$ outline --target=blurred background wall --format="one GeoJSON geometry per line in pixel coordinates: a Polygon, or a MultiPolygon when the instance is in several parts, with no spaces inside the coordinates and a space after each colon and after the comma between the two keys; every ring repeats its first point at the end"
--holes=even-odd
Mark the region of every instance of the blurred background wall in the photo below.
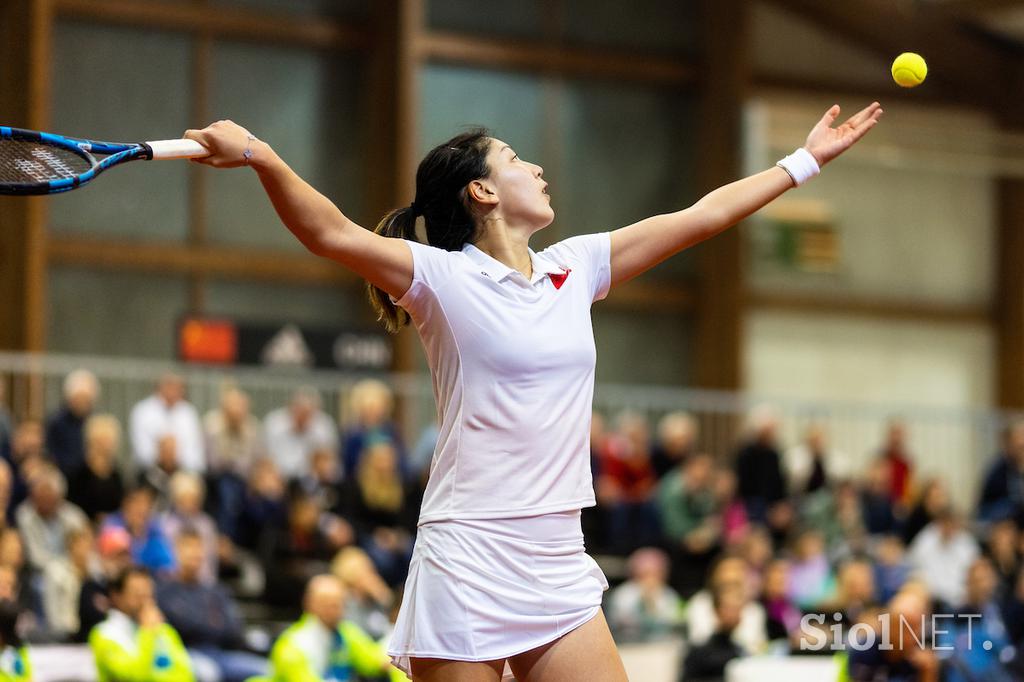
{"type": "MultiPolygon", "coordinates": [[[[678,256],[616,291],[594,311],[601,383],[722,390],[812,404],[871,406],[875,418],[934,406],[967,418],[976,410],[1020,410],[1024,405],[1024,241],[1019,235],[1024,206],[1020,72],[1021,12],[1004,3],[775,0],[519,0],[3,0],[0,119],[12,125],[115,140],[172,137],[222,117],[248,126],[355,220],[371,228],[387,208],[410,202],[415,164],[424,152],[470,124],[484,124],[546,170],[557,218],[537,239],[535,249],[575,234],[613,229],[653,214],[681,209],[715,186],[766,167],[798,145],[822,112],[835,101],[849,113],[877,98],[886,108],[885,124],[817,179],[734,230],[678,256]],[[890,59],[903,50],[921,51],[933,67],[928,82],[914,91],[901,91],[887,75],[890,59]]],[[[175,360],[178,322],[185,315],[373,330],[374,322],[360,282],[340,268],[307,254],[279,223],[253,174],[170,163],[123,170],[83,191],[50,199],[0,200],[0,346],[6,350],[175,360]]],[[[423,373],[425,361],[412,331],[396,337],[393,371],[423,373]]],[[[988,452],[969,438],[968,475],[988,452]]]]}

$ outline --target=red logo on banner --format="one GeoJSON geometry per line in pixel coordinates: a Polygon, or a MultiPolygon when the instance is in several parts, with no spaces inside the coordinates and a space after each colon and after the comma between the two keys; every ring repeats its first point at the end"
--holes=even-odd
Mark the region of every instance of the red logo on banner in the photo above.
{"type": "Polygon", "coordinates": [[[237,356],[237,331],[233,322],[218,320],[207,320],[189,319],[181,326],[179,335],[180,355],[183,360],[190,362],[221,363],[235,363],[237,356]]]}

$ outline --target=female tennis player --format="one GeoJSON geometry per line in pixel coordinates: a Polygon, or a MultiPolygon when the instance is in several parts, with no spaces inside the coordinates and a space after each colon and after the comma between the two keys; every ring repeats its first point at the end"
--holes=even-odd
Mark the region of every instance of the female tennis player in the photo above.
{"type": "Polygon", "coordinates": [[[507,664],[519,682],[619,682],[627,679],[600,606],[606,578],[584,549],[579,510],[595,504],[589,461],[589,428],[596,356],[590,317],[591,305],[616,287],[676,253],[721,232],[807,179],[873,128],[883,111],[875,102],[835,128],[839,107],[834,105],[812,129],[804,146],[769,169],[719,188],[682,211],[648,218],[614,231],[569,238],[537,253],[527,246],[532,235],[552,222],[554,215],[542,168],[519,157],[510,145],[479,130],[460,135],[431,150],[418,166],[414,203],[386,214],[374,233],[359,226],[290,169],[270,146],[225,120],[186,135],[212,152],[199,162],[221,168],[249,165],[255,170],[283,223],[312,252],[336,261],[369,281],[372,302],[391,331],[411,318],[422,340],[431,370],[441,429],[419,518],[419,528],[404,598],[389,649],[394,664],[420,682],[499,681],[507,664]],[[428,244],[417,242],[414,226],[422,216],[428,244]]]}

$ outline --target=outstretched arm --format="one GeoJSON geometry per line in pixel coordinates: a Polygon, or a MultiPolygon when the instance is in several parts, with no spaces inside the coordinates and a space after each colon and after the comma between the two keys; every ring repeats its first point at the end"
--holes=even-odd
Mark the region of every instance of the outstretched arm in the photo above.
{"type": "MultiPolygon", "coordinates": [[[[779,166],[715,189],[687,209],[673,213],[654,216],[614,231],[611,235],[611,276],[613,285],[629,280],[677,253],[721,232],[757,211],[794,186],[791,176],[779,166]]],[[[875,125],[882,113],[880,105],[875,102],[853,116],[836,129],[832,127],[840,111],[838,104],[830,108],[810,133],[804,146],[815,158],[819,166],[823,166],[851,146],[875,125]]]]}
{"type": "Polygon", "coordinates": [[[229,121],[219,121],[204,129],[186,131],[185,137],[199,142],[210,150],[210,155],[195,161],[218,168],[229,168],[250,165],[256,172],[281,221],[312,253],[332,259],[354,271],[374,285],[396,298],[400,298],[410,287],[413,274],[413,263],[410,249],[398,239],[383,237],[361,227],[345,216],[332,202],[297,175],[274,151],[268,144],[251,137],[245,129],[229,121]],[[245,154],[247,150],[252,153],[247,162],[245,154]]]}

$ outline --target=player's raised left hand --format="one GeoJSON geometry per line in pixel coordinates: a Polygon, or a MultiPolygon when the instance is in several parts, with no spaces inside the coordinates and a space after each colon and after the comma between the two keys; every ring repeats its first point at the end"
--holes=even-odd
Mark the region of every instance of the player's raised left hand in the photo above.
{"type": "Polygon", "coordinates": [[[810,132],[804,146],[815,158],[821,167],[842,153],[862,137],[877,123],[883,112],[878,101],[871,104],[837,127],[832,127],[841,112],[838,104],[832,106],[810,132]]]}

